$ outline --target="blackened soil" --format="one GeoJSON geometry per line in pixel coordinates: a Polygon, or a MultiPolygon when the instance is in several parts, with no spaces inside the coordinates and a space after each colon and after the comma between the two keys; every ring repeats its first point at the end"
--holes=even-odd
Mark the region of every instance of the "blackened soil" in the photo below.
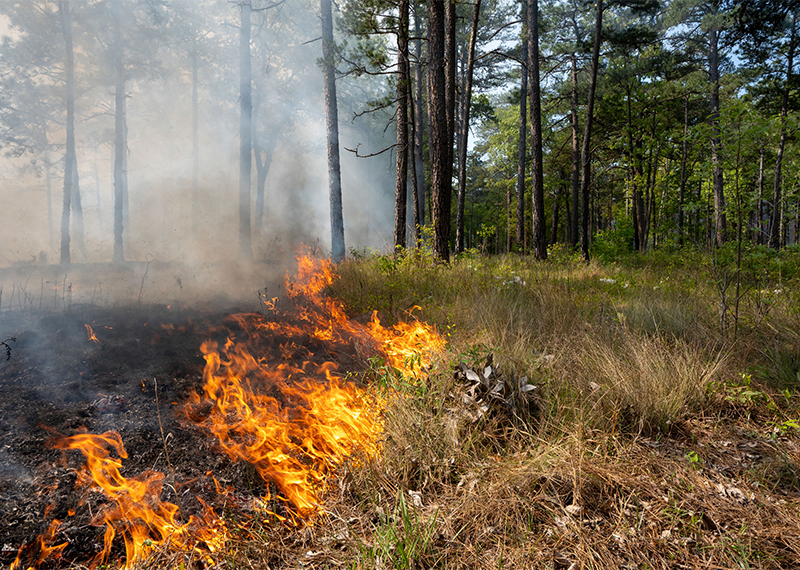
{"type": "MultiPolygon", "coordinates": [[[[53,440],[85,431],[98,434],[113,430],[120,433],[129,458],[123,460],[122,474],[130,478],[149,470],[162,471],[166,477],[161,499],[179,505],[184,518],[201,511],[200,499],[221,509],[210,471],[220,484],[249,495],[263,495],[268,486],[248,463],[234,463],[218,448],[212,438],[186,420],[181,410],[191,392],[201,390],[204,362],[199,345],[208,338],[223,344],[227,337],[243,334],[225,313],[195,314],[170,310],[164,305],[131,309],[96,309],[50,314],[0,312],[0,341],[12,338],[10,360],[0,359],[0,567],[12,563],[21,544],[32,544],[54,518],[63,521],[54,542],[69,542],[59,562],[46,562],[43,567],[88,561],[103,548],[103,528],[91,525],[92,518],[104,501],[102,494],[75,490],[76,470],[85,463],[81,452],[52,449],[53,440]],[[100,344],[90,340],[86,324],[91,326],[100,344]]],[[[292,339],[295,347],[301,347],[305,360],[313,353],[332,355],[344,369],[359,368],[359,359],[355,352],[343,347],[316,347],[314,339],[292,339]]],[[[262,339],[261,350],[277,352],[286,339],[271,337],[262,339]]]]}

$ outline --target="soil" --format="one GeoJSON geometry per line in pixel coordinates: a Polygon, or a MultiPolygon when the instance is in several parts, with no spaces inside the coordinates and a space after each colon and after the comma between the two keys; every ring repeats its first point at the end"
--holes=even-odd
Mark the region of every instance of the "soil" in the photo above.
{"type": "MultiPolygon", "coordinates": [[[[36,537],[45,532],[52,519],[62,520],[55,542],[68,542],[59,562],[45,561],[42,567],[63,567],[73,563],[86,563],[102,550],[104,526],[92,526],[92,515],[105,501],[101,493],[75,489],[76,471],[86,462],[80,452],[55,450],[51,444],[60,437],[85,432],[100,434],[112,430],[120,433],[128,456],[123,462],[122,475],[132,477],[153,469],[167,475],[161,499],[179,505],[182,518],[203,512],[200,500],[222,509],[213,478],[242,497],[264,495],[269,486],[249,464],[233,461],[216,445],[213,437],[189,422],[181,411],[191,392],[201,390],[204,361],[199,347],[207,338],[223,344],[227,337],[244,336],[236,321],[227,317],[238,309],[203,313],[159,305],[138,307],[72,308],[58,312],[10,311],[0,312],[0,340],[9,339],[9,360],[0,352],[0,549],[0,566],[11,564],[23,544],[34,557],[36,537]],[[99,342],[90,341],[87,325],[91,326],[99,342]]],[[[339,363],[344,370],[352,370],[363,364],[353,346],[316,346],[320,341],[294,337],[295,346],[302,347],[305,360],[314,352],[339,363]]],[[[287,339],[272,335],[260,339],[252,349],[281,358],[280,347],[287,339]]],[[[119,543],[114,554],[122,556],[125,546],[119,543]]],[[[279,501],[271,507],[278,513],[283,506],[279,501]]]]}

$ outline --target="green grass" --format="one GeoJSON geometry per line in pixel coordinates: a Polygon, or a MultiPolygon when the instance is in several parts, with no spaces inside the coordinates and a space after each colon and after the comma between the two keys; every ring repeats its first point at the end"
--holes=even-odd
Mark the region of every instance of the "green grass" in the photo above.
{"type": "Polygon", "coordinates": [[[723,260],[697,254],[640,256],[607,264],[582,264],[565,254],[543,264],[518,256],[466,256],[444,266],[422,254],[414,252],[398,258],[370,254],[341,264],[332,291],[355,317],[377,309],[387,321],[414,317],[436,324],[449,343],[420,390],[403,390],[387,405],[384,452],[366,471],[351,473],[359,499],[344,494],[333,510],[369,520],[379,513],[413,510],[390,525],[366,525],[344,548],[358,561],[355,567],[415,568],[401,555],[409,545],[425,544],[426,558],[415,567],[462,568],[538,567],[615,568],[727,567],[788,568],[800,564],[800,543],[791,537],[800,532],[797,441],[800,333],[797,306],[793,252],[738,273],[739,297],[734,299],[736,280],[720,284],[723,260]],[[507,379],[526,376],[537,388],[531,407],[521,414],[496,406],[481,416],[462,396],[465,388],[451,375],[453,365],[478,366],[490,352],[507,379]],[[723,285],[726,289],[726,320],[720,318],[723,285]],[[420,498],[416,507],[409,503],[409,492],[420,498]]]}
{"type": "Polygon", "coordinates": [[[217,564],[224,568],[414,569],[543,568],[553,569],[800,568],[800,302],[796,253],[749,252],[738,270],[730,250],[713,254],[658,252],[585,265],[561,249],[543,264],[521,256],[482,257],[471,253],[442,266],[420,251],[397,257],[363,253],[340,264],[330,294],[342,301],[352,319],[365,319],[376,309],[385,324],[415,318],[434,324],[449,343],[428,372],[412,382],[372,359],[362,381],[388,397],[382,452],[372,460],[342,465],[326,497],[327,514],[305,530],[254,522],[240,532],[217,564]],[[475,399],[453,368],[482,370],[491,353],[495,375],[514,391],[524,376],[536,390],[508,395],[505,401],[475,399]]]}

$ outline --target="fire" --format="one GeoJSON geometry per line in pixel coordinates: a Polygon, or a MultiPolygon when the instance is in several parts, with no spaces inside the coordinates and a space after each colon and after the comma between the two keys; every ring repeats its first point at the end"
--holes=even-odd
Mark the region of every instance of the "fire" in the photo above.
{"type": "Polygon", "coordinates": [[[53,445],[56,449],[69,450],[79,450],[86,459],[86,465],[78,471],[77,488],[99,489],[109,501],[93,518],[91,524],[105,527],[103,550],[93,560],[92,565],[108,561],[115,535],[121,535],[124,541],[126,554],[126,567],[130,567],[135,561],[143,559],[157,547],[168,543],[175,549],[194,550],[202,543],[208,551],[213,552],[224,542],[225,531],[221,521],[209,510],[200,522],[192,517],[184,523],[179,520],[178,506],[160,499],[165,477],[163,473],[148,470],[133,478],[126,478],[120,472],[122,461],[127,455],[120,435],[114,431],[98,435],[85,433],[59,439],[53,445]]]}
{"type": "Polygon", "coordinates": [[[92,327],[88,324],[83,325],[85,326],[87,332],[88,340],[94,342],[99,345],[100,343],[99,339],[96,336],[94,332],[92,327]]]}
{"type": "MultiPolygon", "coordinates": [[[[326,479],[335,469],[336,465],[357,451],[373,455],[378,449],[377,439],[381,431],[375,407],[377,402],[355,386],[345,384],[334,363],[312,364],[306,361],[298,365],[283,363],[272,366],[253,357],[244,345],[230,340],[221,349],[213,342],[205,342],[201,347],[206,363],[204,375],[204,400],[213,403],[212,412],[198,423],[215,435],[222,447],[231,458],[250,462],[266,481],[274,483],[289,504],[291,516],[306,520],[318,510],[326,479]]],[[[203,398],[197,395],[191,404],[200,404],[203,398]]]]}
{"type": "Polygon", "coordinates": [[[67,542],[51,546],[48,545],[55,540],[56,533],[61,525],[61,521],[57,519],[53,519],[49,524],[47,531],[42,535],[36,538],[33,544],[28,547],[24,546],[19,549],[15,560],[11,565],[11,570],[16,570],[22,567],[23,559],[32,559],[32,567],[37,567],[43,562],[49,558],[53,558],[58,557],[68,544],[67,542]]]}
{"type": "MultiPolygon", "coordinates": [[[[229,458],[250,462],[266,482],[278,489],[275,497],[268,495],[258,501],[262,509],[291,525],[312,522],[321,511],[329,479],[344,461],[373,457],[380,451],[382,430],[381,415],[386,396],[356,385],[331,357],[322,358],[322,354],[359,351],[359,346],[382,353],[387,363],[411,379],[418,375],[445,344],[434,328],[417,320],[384,328],[375,313],[365,326],[348,318],[341,303],[326,296],[325,290],[334,280],[333,263],[304,255],[299,257],[296,279],[286,278],[286,291],[295,308],[279,314],[276,298],[266,304],[271,317],[256,313],[231,315],[227,341],[221,345],[209,339],[200,346],[205,361],[202,392],[192,395],[183,408],[185,417],[214,436],[229,458]],[[268,511],[276,499],[285,505],[279,512],[268,511]],[[265,341],[272,349],[262,349],[265,341]]],[[[166,475],[150,470],[128,479],[119,472],[127,455],[119,433],[107,432],[100,435],[83,433],[60,439],[53,445],[62,450],[80,450],[87,462],[78,474],[78,486],[87,490],[100,489],[109,502],[91,519],[94,525],[105,526],[104,546],[91,565],[107,562],[116,537],[121,537],[125,545],[125,563],[128,568],[160,547],[213,554],[225,545],[229,531],[209,507],[201,518],[182,518],[176,504],[160,500],[166,475]]],[[[46,547],[54,539],[58,524],[55,520],[48,535],[42,537],[36,564],[62,551],[65,545],[46,547]]],[[[86,325],[89,339],[98,342],[90,326],[86,325]]],[[[227,496],[228,491],[221,488],[214,479],[219,494],[227,496]]]]}

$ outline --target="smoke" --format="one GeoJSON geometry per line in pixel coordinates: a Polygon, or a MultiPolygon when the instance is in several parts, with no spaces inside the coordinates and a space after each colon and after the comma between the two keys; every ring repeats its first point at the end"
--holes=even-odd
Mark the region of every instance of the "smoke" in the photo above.
{"type": "MultiPolygon", "coordinates": [[[[251,212],[254,267],[231,269],[238,250],[239,210],[238,5],[222,0],[171,2],[157,20],[147,10],[152,3],[123,0],[123,17],[129,19],[126,27],[128,209],[124,226],[126,260],[137,262],[114,294],[120,300],[138,297],[139,281],[147,262],[160,285],[145,288],[150,298],[167,302],[176,294],[169,284],[179,279],[185,286],[201,279],[208,297],[213,288],[251,287],[256,276],[269,273],[259,266],[277,267],[271,273],[283,274],[294,251],[302,243],[330,250],[330,221],[324,108],[317,3],[301,1],[254,14],[251,48],[256,125],[253,135],[275,150],[265,154],[268,163],[262,224],[255,221],[257,168],[253,165],[251,212]],[[199,150],[196,186],[194,177],[191,49],[198,49],[198,120],[199,150]],[[214,271],[226,267],[225,277],[214,278],[214,271]]],[[[54,38],[49,53],[52,60],[30,61],[30,68],[52,68],[52,84],[42,89],[50,108],[46,121],[49,161],[43,148],[31,147],[0,159],[3,190],[0,214],[0,267],[38,266],[40,273],[30,279],[55,280],[56,275],[87,273],[79,268],[44,269],[59,259],[61,206],[63,190],[64,116],[62,75],[63,38],[54,38]]],[[[77,67],[76,142],[86,244],[85,260],[73,241],[72,262],[103,265],[111,260],[113,246],[114,93],[108,53],[107,1],[72,2],[77,67]]],[[[389,249],[393,214],[393,153],[363,160],[344,150],[359,145],[369,153],[392,145],[394,133],[389,112],[350,120],[366,108],[366,99],[387,89],[383,79],[340,79],[339,84],[340,141],[346,247],[389,249]]],[[[54,3],[0,3],[0,34],[7,36],[1,49],[14,58],[22,58],[47,30],[19,27],[32,20],[19,13],[49,6],[41,18],[58,18],[54,3]]],[[[18,285],[26,271],[11,269],[0,274],[8,303],[8,288],[18,285]]],[[[119,268],[111,273],[121,276],[127,272],[119,268]]],[[[90,280],[103,280],[96,270],[90,280]]]]}

